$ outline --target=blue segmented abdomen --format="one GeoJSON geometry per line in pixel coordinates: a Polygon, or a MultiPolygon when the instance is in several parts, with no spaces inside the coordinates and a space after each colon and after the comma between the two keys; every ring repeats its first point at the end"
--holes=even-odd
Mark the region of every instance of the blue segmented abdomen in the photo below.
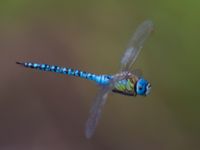
{"type": "Polygon", "coordinates": [[[110,75],[98,75],[75,69],[63,67],[56,66],[54,65],[42,64],[27,62],[22,63],[20,62],[16,62],[16,63],[28,68],[36,69],[44,71],[47,71],[54,72],[66,75],[79,77],[82,78],[95,81],[97,84],[104,85],[108,84],[110,80],[113,77],[110,75]]]}

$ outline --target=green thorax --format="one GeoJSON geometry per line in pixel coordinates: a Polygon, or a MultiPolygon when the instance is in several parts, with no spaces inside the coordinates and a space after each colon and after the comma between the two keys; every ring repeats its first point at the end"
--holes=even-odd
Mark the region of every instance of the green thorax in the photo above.
{"type": "Polygon", "coordinates": [[[111,91],[125,95],[131,96],[135,96],[137,95],[135,91],[136,81],[137,83],[138,77],[134,76],[131,76],[130,78],[119,81],[116,83],[115,84],[114,89],[111,91]]]}

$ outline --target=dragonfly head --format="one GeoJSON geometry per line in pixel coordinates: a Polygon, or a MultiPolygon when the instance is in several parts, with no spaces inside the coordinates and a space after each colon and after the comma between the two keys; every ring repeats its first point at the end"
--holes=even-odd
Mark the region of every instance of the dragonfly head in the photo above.
{"type": "Polygon", "coordinates": [[[141,78],[137,81],[136,86],[136,92],[138,95],[147,96],[150,92],[151,88],[151,84],[146,80],[142,78],[141,78]]]}

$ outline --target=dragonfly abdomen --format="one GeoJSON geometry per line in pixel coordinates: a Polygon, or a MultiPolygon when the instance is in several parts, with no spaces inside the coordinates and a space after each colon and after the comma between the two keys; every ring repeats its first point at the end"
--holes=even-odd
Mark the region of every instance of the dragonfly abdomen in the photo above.
{"type": "Polygon", "coordinates": [[[95,81],[97,84],[104,85],[108,84],[110,79],[113,77],[109,75],[98,75],[91,73],[83,71],[76,69],[68,68],[64,67],[60,67],[55,65],[42,64],[27,62],[15,62],[18,64],[23,66],[27,68],[37,69],[37,70],[53,72],[62,74],[72,76],[74,76],[86,79],[95,81]]]}

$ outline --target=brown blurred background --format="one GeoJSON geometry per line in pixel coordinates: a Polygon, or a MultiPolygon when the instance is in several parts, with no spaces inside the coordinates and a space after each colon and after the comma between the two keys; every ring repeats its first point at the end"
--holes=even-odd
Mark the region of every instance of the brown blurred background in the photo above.
{"type": "Polygon", "coordinates": [[[123,0],[94,1],[90,0],[80,1],[53,1],[1,0],[0,5],[0,60],[1,64],[0,83],[0,150],[104,150],[180,150],[195,150],[200,149],[200,103],[199,88],[200,78],[199,60],[200,52],[199,48],[200,22],[199,18],[200,10],[200,2],[193,0],[189,1],[183,0],[153,1],[143,0],[123,0]],[[147,41],[141,54],[134,67],[143,69],[144,76],[152,83],[152,91],[149,97],[128,97],[115,94],[111,94],[104,108],[101,119],[94,136],[91,140],[87,140],[84,135],[84,129],[91,105],[98,89],[93,83],[82,79],[27,69],[16,65],[14,61],[28,61],[52,64],[75,68],[96,73],[114,73],[118,71],[121,56],[131,35],[138,25],[146,19],[152,19],[155,25],[155,32],[147,41]]]}

